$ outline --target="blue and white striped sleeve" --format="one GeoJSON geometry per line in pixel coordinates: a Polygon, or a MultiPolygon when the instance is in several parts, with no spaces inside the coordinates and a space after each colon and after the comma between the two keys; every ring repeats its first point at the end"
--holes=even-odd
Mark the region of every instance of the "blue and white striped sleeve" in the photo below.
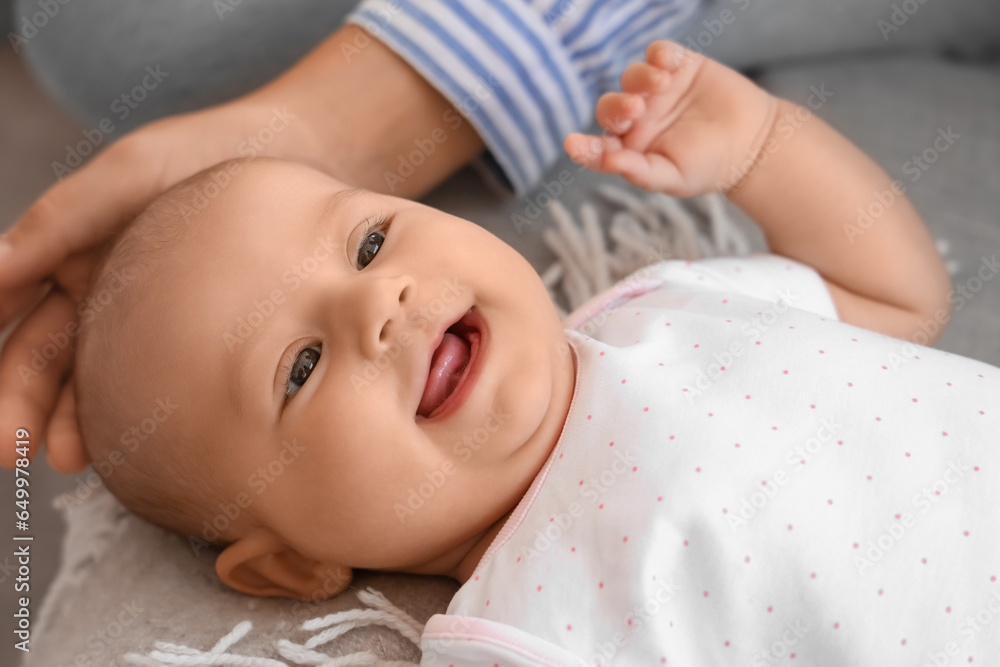
{"type": "Polygon", "coordinates": [[[671,37],[702,0],[362,0],[346,20],[362,27],[403,58],[431,84],[475,127],[512,189],[521,195],[539,182],[545,170],[561,155],[564,135],[589,127],[597,98],[604,92],[618,88],[618,79],[627,64],[641,57],[650,41],[671,37]]]}

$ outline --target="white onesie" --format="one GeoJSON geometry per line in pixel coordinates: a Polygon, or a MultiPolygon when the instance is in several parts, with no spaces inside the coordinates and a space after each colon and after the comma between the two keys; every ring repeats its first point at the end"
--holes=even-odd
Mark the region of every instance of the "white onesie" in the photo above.
{"type": "Polygon", "coordinates": [[[431,616],[422,635],[423,665],[674,665],[686,667],[746,666],[997,665],[1000,657],[1000,368],[841,323],[819,274],[803,264],[771,254],[690,262],[671,260],[645,268],[573,312],[564,324],[577,362],[576,388],[563,433],[529,490],[444,614],[431,616]]]}

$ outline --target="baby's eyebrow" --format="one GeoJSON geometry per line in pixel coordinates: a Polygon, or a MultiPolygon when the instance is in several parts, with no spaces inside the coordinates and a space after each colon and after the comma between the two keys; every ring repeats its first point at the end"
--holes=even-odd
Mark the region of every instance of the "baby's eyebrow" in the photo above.
{"type": "Polygon", "coordinates": [[[311,232],[313,234],[319,229],[331,218],[336,217],[340,209],[367,192],[366,190],[355,188],[350,188],[339,191],[330,197],[322,208],[313,225],[311,232]]]}

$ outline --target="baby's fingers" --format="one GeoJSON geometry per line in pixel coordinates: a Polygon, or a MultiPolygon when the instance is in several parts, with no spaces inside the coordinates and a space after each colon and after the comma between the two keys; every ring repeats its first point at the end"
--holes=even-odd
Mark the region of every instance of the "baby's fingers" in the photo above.
{"type": "Polygon", "coordinates": [[[667,40],[658,40],[653,42],[647,47],[645,55],[648,63],[669,72],[675,72],[683,66],[694,64],[705,56],[687,49],[675,42],[667,40]]]}
{"type": "Polygon", "coordinates": [[[604,130],[613,134],[624,134],[632,125],[634,120],[645,113],[646,106],[642,97],[630,93],[604,93],[598,100],[595,110],[595,116],[597,121],[604,130]]]}
{"type": "Polygon", "coordinates": [[[621,78],[622,90],[626,93],[638,95],[649,94],[660,94],[665,92],[669,87],[672,76],[669,72],[644,62],[636,62],[629,65],[625,70],[621,78]]]}
{"type": "Polygon", "coordinates": [[[607,152],[621,149],[622,144],[619,138],[614,136],[595,136],[578,133],[570,133],[564,141],[564,148],[571,158],[579,164],[592,170],[604,173],[610,173],[603,165],[603,157],[607,152]]]}

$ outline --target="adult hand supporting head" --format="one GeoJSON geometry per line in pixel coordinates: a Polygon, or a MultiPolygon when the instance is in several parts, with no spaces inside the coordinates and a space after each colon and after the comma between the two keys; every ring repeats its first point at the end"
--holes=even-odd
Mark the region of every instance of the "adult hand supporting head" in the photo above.
{"type": "MultiPolygon", "coordinates": [[[[283,75],[261,89],[222,105],[153,122],[120,140],[43,194],[6,235],[7,251],[0,246],[0,327],[5,327],[26,312],[0,351],[0,434],[12,434],[20,427],[30,431],[32,458],[45,440],[51,466],[61,472],[77,472],[88,464],[76,422],[72,369],[77,329],[77,305],[85,295],[100,249],[152,199],[182,179],[229,158],[268,155],[308,163],[349,184],[413,198],[431,189],[481,151],[484,144],[468,122],[454,122],[460,118],[448,102],[409,65],[357,26],[344,26],[283,75]],[[384,173],[395,169],[398,156],[412,150],[412,140],[429,136],[433,132],[445,132],[449,138],[408,178],[387,183],[384,173]]],[[[0,465],[13,468],[16,452],[0,446],[0,465]]]]}
{"type": "MultiPolygon", "coordinates": [[[[179,180],[228,157],[233,157],[235,125],[229,121],[234,112],[226,106],[157,121],[116,142],[86,165],[47,190],[16,223],[4,240],[10,243],[6,252],[0,251],[0,324],[6,325],[35,300],[48,282],[52,289],[12,332],[0,355],[0,433],[12,433],[18,428],[27,428],[34,452],[48,432],[49,462],[60,472],[80,470],[88,464],[76,425],[71,377],[77,329],[76,305],[84,296],[100,250],[147,202],[179,180]]],[[[14,452],[9,446],[0,448],[0,465],[13,466],[14,452]]]]}

